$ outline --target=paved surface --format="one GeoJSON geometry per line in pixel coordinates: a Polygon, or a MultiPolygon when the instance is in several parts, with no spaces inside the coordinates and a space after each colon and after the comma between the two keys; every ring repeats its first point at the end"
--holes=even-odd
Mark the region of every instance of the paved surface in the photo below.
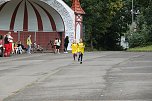
{"type": "Polygon", "coordinates": [[[92,101],[98,100],[99,101],[125,101],[152,101],[152,52],[141,53],[143,52],[136,53],[132,52],[91,52],[84,55],[84,60],[83,64],[79,64],[77,61],[73,61],[71,54],[51,54],[53,53],[38,54],[15,56],[8,58],[0,58],[0,101],[83,101],[87,100],[92,101]]]}

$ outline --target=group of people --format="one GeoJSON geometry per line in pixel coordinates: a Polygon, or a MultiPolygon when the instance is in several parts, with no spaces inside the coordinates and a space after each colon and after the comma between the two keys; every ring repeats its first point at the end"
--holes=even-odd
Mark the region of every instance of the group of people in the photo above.
{"type": "Polygon", "coordinates": [[[22,43],[21,41],[13,42],[13,37],[11,36],[11,32],[9,32],[5,35],[4,36],[4,57],[8,57],[12,54],[22,54],[23,50],[26,51],[26,49],[22,43]]]}
{"type": "MultiPolygon", "coordinates": [[[[80,63],[81,65],[82,63],[84,51],[85,46],[82,39],[79,40],[79,42],[78,44],[74,38],[72,45],[71,43],[71,47],[74,61],[76,58],[78,53],[78,60],[80,63]]],[[[61,41],[59,38],[56,38],[54,41],[54,53],[56,53],[60,54],[59,49],[60,49],[61,41]]],[[[69,38],[67,35],[64,40],[64,53],[68,53],[68,50],[67,50],[69,42],[69,38]]]]}
{"type": "Polygon", "coordinates": [[[13,51],[12,49],[12,54],[22,54],[24,50],[25,52],[26,50],[26,49],[22,43],[21,41],[18,41],[12,44],[13,51]]]}
{"type": "Polygon", "coordinates": [[[0,54],[1,58],[2,56],[6,57],[10,57],[11,54],[22,54],[22,52],[27,50],[28,53],[30,53],[31,39],[30,40],[31,35],[27,38],[27,42],[28,48],[26,49],[22,43],[21,41],[13,42],[13,37],[11,36],[11,32],[9,32],[5,35],[4,36],[3,38],[1,35],[0,42],[0,54]],[[3,44],[4,42],[4,46],[3,44]]]}
{"type": "Polygon", "coordinates": [[[38,45],[35,40],[33,44],[32,42],[31,39],[31,35],[29,35],[26,41],[27,47],[27,54],[31,54],[32,46],[33,45],[33,52],[39,51],[37,52],[43,52],[43,47],[41,47],[39,43],[38,45]]]}
{"type": "MultiPolygon", "coordinates": [[[[85,46],[82,39],[80,39],[78,43],[77,43],[75,39],[74,38],[72,45],[71,43],[71,47],[74,61],[76,58],[78,53],[78,60],[80,63],[81,65],[82,63],[84,51],[85,46]]],[[[61,41],[59,38],[56,38],[54,42],[54,53],[56,53],[60,54],[59,49],[60,49],[61,41]]],[[[67,35],[64,40],[64,53],[68,53],[67,49],[68,47],[69,42],[69,38],[67,35]]]]}
{"type": "MultiPolygon", "coordinates": [[[[32,47],[31,35],[29,35],[26,41],[27,46],[27,50],[22,44],[21,41],[19,41],[15,43],[13,43],[13,37],[11,36],[11,32],[9,32],[3,37],[5,38],[0,38],[0,53],[2,53],[3,49],[3,47],[1,50],[2,42],[3,44],[2,39],[4,39],[4,52],[3,52],[5,57],[9,57],[10,55],[14,53],[18,54],[22,54],[23,49],[24,50],[29,54],[31,54],[31,45],[32,47]]],[[[82,40],[83,39],[80,39],[78,44],[75,39],[74,41],[73,39],[73,43],[71,45],[73,57],[74,61],[76,58],[78,53],[78,60],[80,63],[81,65],[82,63],[82,62],[84,51],[85,46],[82,40]]],[[[60,51],[61,40],[58,38],[57,37],[54,41],[54,53],[56,53],[60,54],[60,53],[59,49],[60,51]]],[[[67,49],[69,42],[69,38],[67,35],[64,40],[64,53],[68,53],[67,49]]],[[[43,51],[43,48],[36,44],[36,42],[34,42],[34,49],[36,45],[37,50],[38,49],[40,50],[38,51],[43,51]]]]}
{"type": "Polygon", "coordinates": [[[77,54],[79,54],[78,59],[78,60],[80,63],[81,65],[82,63],[82,62],[84,51],[85,46],[82,39],[80,39],[78,44],[75,39],[74,41],[73,39],[73,42],[71,46],[72,50],[73,58],[75,60],[77,56],[77,54]]]}

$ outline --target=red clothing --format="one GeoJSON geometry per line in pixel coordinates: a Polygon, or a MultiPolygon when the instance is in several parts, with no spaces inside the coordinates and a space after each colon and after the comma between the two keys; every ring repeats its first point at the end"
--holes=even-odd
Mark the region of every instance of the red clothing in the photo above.
{"type": "Polygon", "coordinates": [[[4,52],[4,56],[6,57],[10,56],[10,45],[8,44],[4,44],[5,51],[4,52]]]}
{"type": "MultiPolygon", "coordinates": [[[[5,38],[4,38],[4,48],[5,48],[4,55],[5,57],[9,57],[12,51],[12,42],[9,42],[10,40],[9,37],[12,37],[8,35],[5,36],[5,38]]],[[[12,40],[12,39],[11,40],[12,40]]]]}
{"type": "Polygon", "coordinates": [[[1,41],[0,39],[0,45],[4,44],[3,43],[2,39],[1,41]]]}
{"type": "Polygon", "coordinates": [[[11,54],[12,50],[12,44],[13,43],[9,42],[9,51],[11,54]]]}

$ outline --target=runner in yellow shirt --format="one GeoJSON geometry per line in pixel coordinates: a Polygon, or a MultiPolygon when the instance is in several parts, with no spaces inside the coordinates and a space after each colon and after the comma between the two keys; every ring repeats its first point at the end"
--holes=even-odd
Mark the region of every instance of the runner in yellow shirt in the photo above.
{"type": "Polygon", "coordinates": [[[78,44],[78,54],[79,52],[78,62],[79,60],[81,65],[82,63],[82,62],[84,51],[85,46],[81,38],[80,41],[78,44]]]}
{"type": "Polygon", "coordinates": [[[77,57],[78,43],[77,45],[76,40],[73,40],[73,42],[71,46],[72,50],[72,52],[74,60],[75,60],[75,57],[77,57]]]}

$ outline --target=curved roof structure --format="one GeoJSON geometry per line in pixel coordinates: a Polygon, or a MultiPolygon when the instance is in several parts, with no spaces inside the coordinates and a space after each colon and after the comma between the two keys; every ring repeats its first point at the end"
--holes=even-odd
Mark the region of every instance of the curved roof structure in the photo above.
{"type": "Polygon", "coordinates": [[[61,32],[70,33],[74,31],[74,12],[61,0],[1,0],[0,3],[0,30],[4,30],[23,31],[35,31],[54,32],[61,32]]]}

